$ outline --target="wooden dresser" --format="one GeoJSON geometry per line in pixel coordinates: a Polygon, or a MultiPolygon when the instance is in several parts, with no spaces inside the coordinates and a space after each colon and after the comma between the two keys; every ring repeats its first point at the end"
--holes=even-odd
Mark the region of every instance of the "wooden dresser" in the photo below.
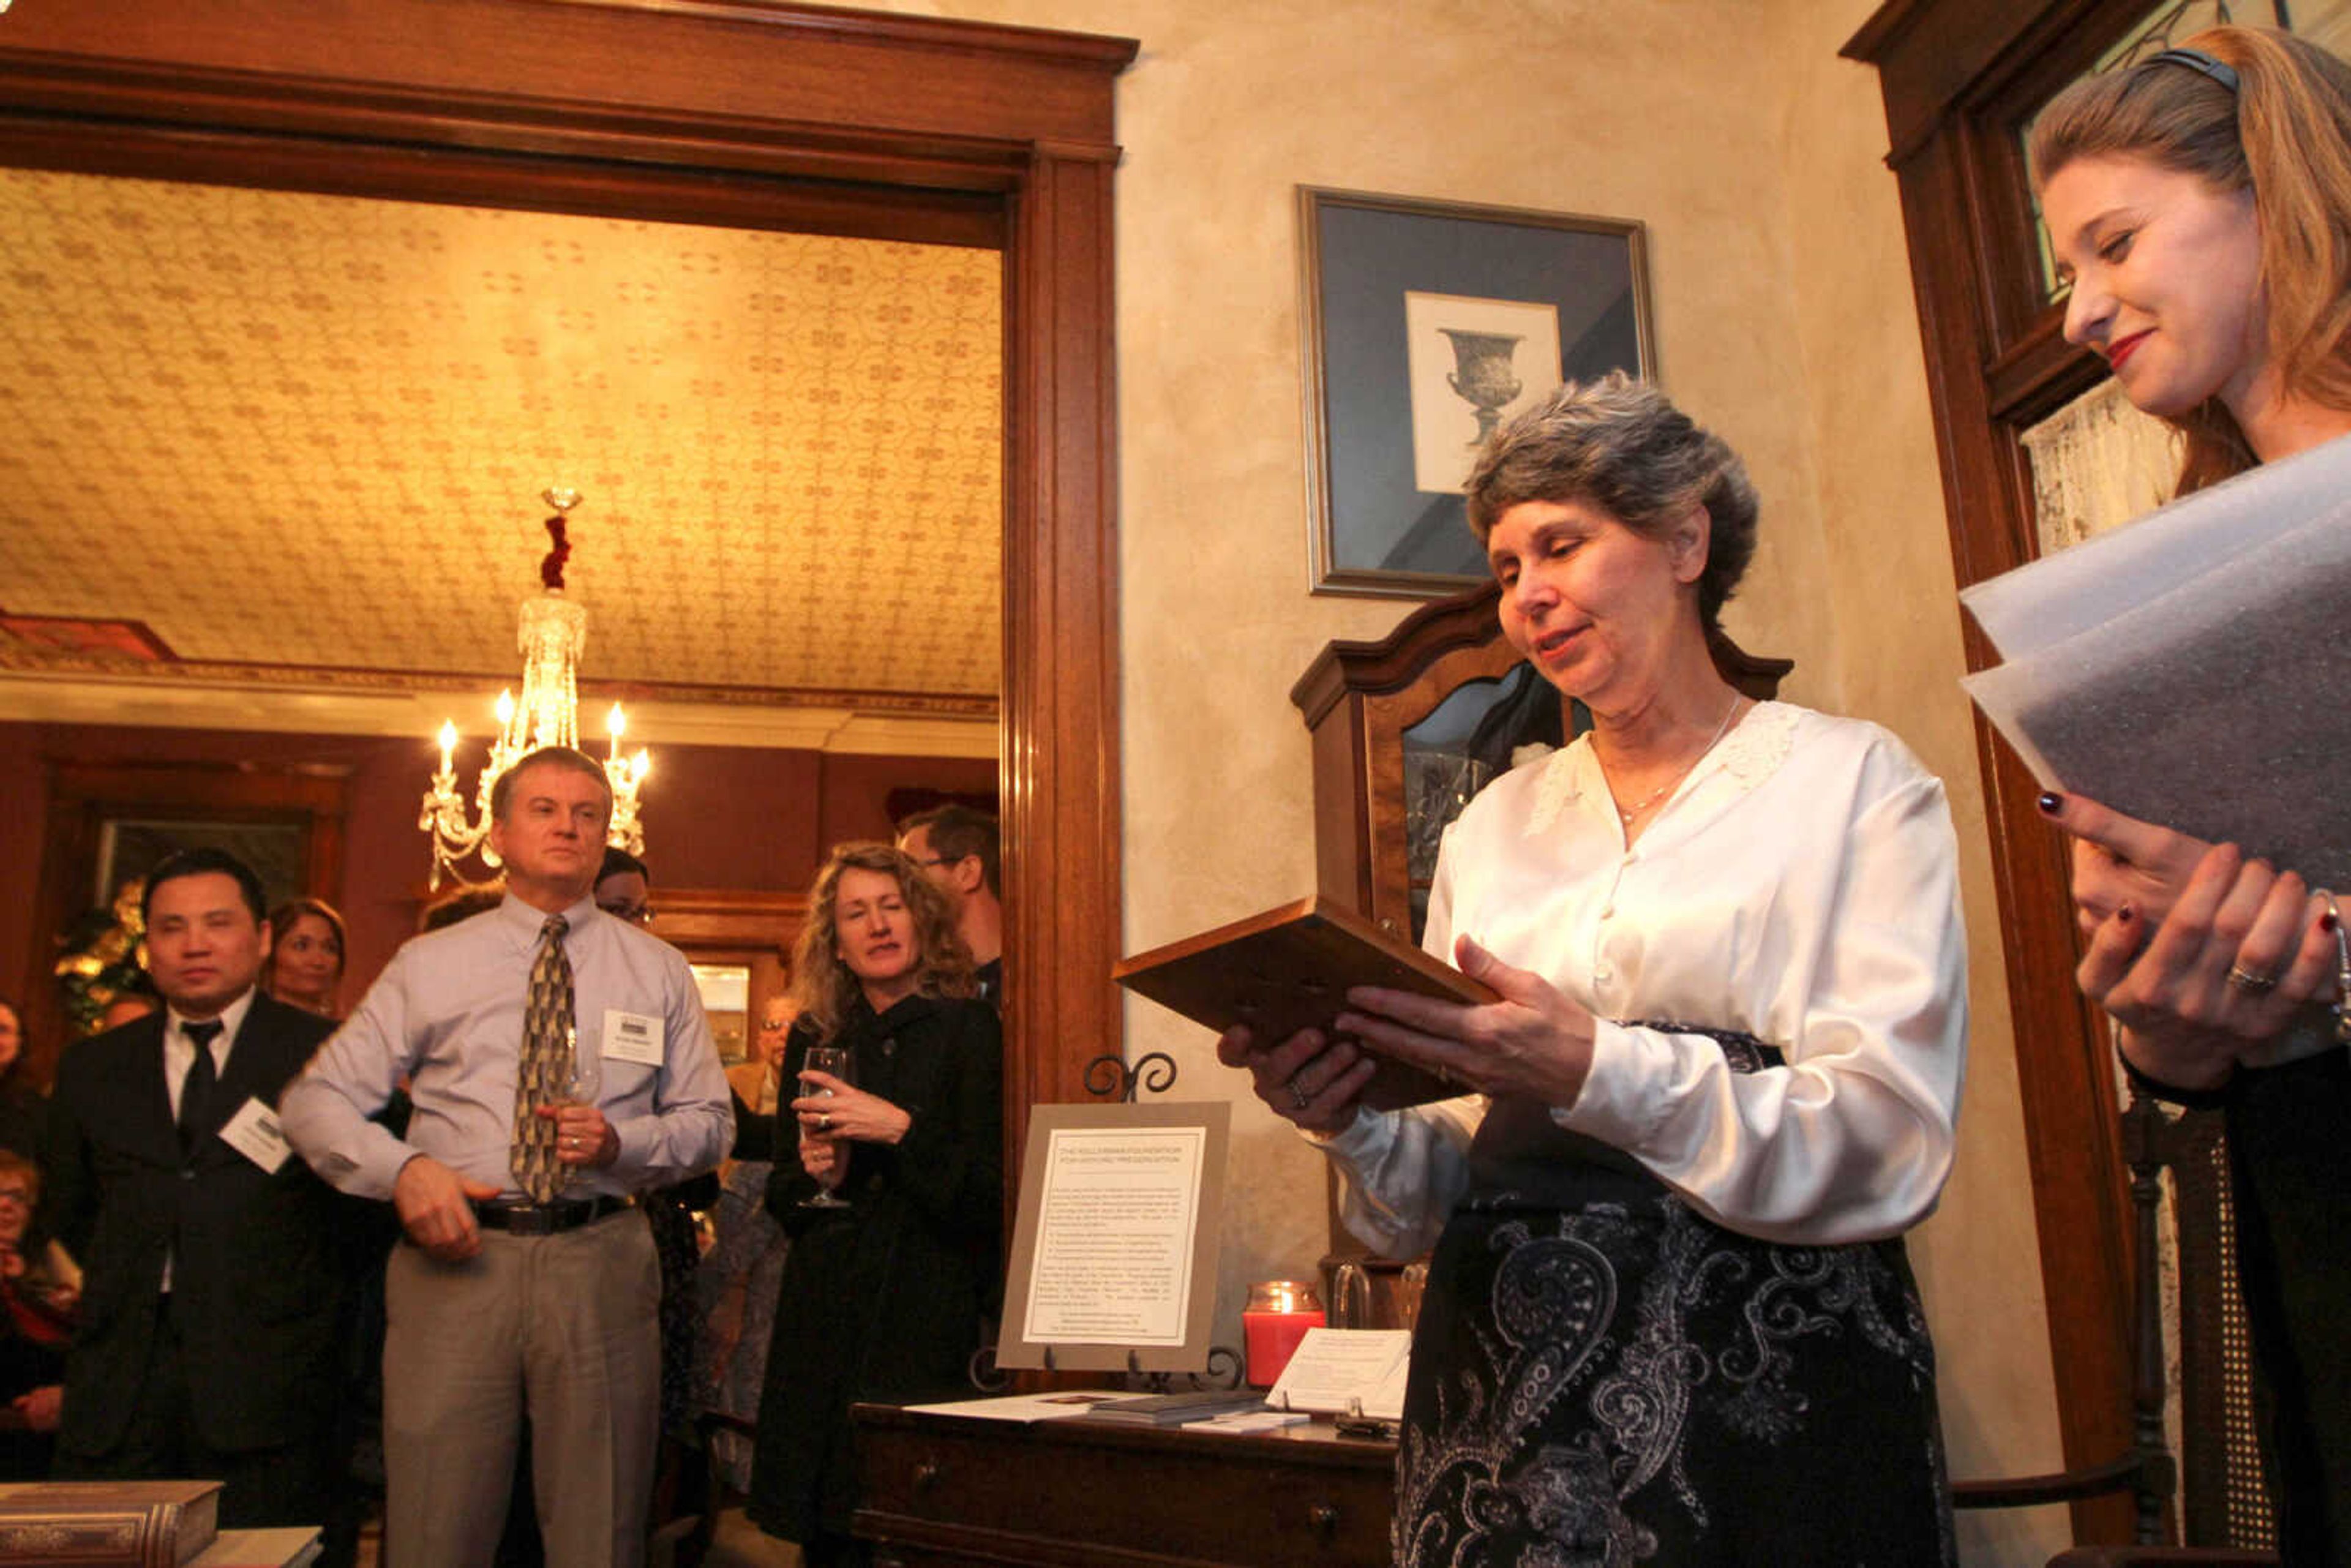
{"type": "Polygon", "coordinates": [[[856,1531],[875,1543],[877,1568],[961,1568],[965,1565],[1151,1565],[1155,1568],[1289,1568],[1298,1564],[1380,1568],[1388,1563],[1395,1449],[1389,1443],[1338,1437],[1325,1421],[1259,1437],[1114,1427],[1072,1419],[1023,1424],[860,1405],[853,1413],[863,1485],[856,1531]]]}

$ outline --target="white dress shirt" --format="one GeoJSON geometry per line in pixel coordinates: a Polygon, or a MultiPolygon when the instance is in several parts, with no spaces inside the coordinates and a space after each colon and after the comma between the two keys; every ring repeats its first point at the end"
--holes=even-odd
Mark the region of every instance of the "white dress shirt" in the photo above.
{"type": "MultiPolygon", "coordinates": [[[[296,1150],[330,1184],[357,1197],[389,1198],[402,1166],[421,1153],[512,1198],[521,1195],[509,1166],[527,990],[547,915],[509,894],[499,908],[413,939],[400,949],[352,1014],[285,1093],[280,1122],[296,1150]],[[369,1118],[382,1109],[405,1074],[414,1108],[405,1141],[369,1118]]],[[[569,924],[563,944],[573,973],[575,1051],[600,1068],[595,1099],[620,1140],[619,1155],[608,1167],[581,1167],[565,1196],[622,1195],[670,1184],[715,1167],[732,1144],[733,1124],[728,1088],[687,963],[674,948],[583,899],[563,912],[569,924]],[[628,1014],[659,1030],[659,1067],[611,1055],[605,1035],[628,1014]]]]}
{"type": "MultiPolygon", "coordinates": [[[[179,1116],[186,1077],[193,1063],[196,1043],[184,1032],[188,1020],[177,1009],[165,1006],[167,1022],[163,1039],[163,1063],[168,1098],[175,1124],[179,1116]]],[[[209,1049],[215,1071],[215,1083],[224,1078],[237,1034],[252,1006],[255,990],[249,988],[214,1018],[224,1026],[210,1042],[209,1049]]]]}
{"type": "MultiPolygon", "coordinates": [[[[1941,786],[1891,734],[1876,726],[1772,702],[1758,706],[1688,774],[1631,848],[1588,737],[1495,780],[1446,832],[1424,942],[1449,963],[1456,933],[1469,934],[1505,963],[1538,973],[1598,1019],[1590,1072],[1573,1104],[1552,1110],[1559,1125],[1622,1149],[1720,1225],[1781,1243],[1840,1244],[1898,1234],[1931,1213],[1950,1167],[1966,1044],[1966,968],[1953,833],[1941,786]],[[1785,1065],[1734,1073],[1717,1041],[1656,1023],[1743,1031],[1782,1051],[1785,1065]]],[[[1369,1112],[1323,1145],[1346,1177],[1343,1218],[1356,1236],[1390,1255],[1408,1256],[1429,1246],[1468,1183],[1465,1154],[1484,1106],[1475,1098],[1382,1115],[1369,1112]]]]}

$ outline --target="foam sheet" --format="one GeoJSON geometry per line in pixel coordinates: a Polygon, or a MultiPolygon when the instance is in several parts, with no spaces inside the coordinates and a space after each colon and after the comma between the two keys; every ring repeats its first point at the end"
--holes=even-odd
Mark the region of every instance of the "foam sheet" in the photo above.
{"type": "Polygon", "coordinates": [[[2181,499],[2129,527],[1970,588],[1960,596],[2005,661],[1962,684],[2045,787],[2087,795],[2124,812],[2215,841],[2231,841],[2324,886],[2351,891],[2351,438],[2344,438],[2181,499]]]}

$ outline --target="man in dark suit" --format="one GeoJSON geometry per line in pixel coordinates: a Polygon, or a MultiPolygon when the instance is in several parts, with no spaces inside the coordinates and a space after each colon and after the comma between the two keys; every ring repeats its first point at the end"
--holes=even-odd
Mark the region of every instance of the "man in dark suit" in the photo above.
{"type": "Polygon", "coordinates": [[[81,1323],[68,1360],[56,1475],[72,1479],[221,1479],[223,1525],[317,1524],[326,1521],[334,1478],[330,1430],[345,1261],[335,1237],[336,1197],[285,1144],[273,1107],[333,1026],[330,1021],[277,1002],[255,989],[270,939],[261,886],[250,869],[225,852],[176,852],[151,873],[144,897],[148,967],[166,1009],[72,1046],[62,1056],[52,1102],[46,1214],[85,1270],[81,1323]]]}

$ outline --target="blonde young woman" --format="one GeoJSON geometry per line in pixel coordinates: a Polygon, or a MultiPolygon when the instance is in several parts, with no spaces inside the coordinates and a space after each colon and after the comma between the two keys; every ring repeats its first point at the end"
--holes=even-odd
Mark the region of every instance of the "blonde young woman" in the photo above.
{"type": "Polygon", "coordinates": [[[854,1401],[919,1402],[969,1393],[968,1359],[978,1345],[982,1313],[997,1291],[1002,1199],[1000,1038],[995,1009],[975,998],[972,955],[958,936],[948,899],[905,854],[883,843],[838,846],[816,878],[793,958],[793,997],[801,1008],[786,1048],[784,1096],[766,1147],[746,1128],[737,1155],[778,1160],[767,1203],[791,1239],[779,1290],[754,1457],[750,1516],[770,1533],[799,1542],[810,1568],[867,1561],[849,1531],[858,1490],[847,1409],[854,1401]],[[842,1077],[805,1067],[815,1045],[849,1048],[854,1070],[842,1077]],[[844,1201],[843,1207],[818,1207],[820,1191],[844,1201]]]}
{"type": "MultiPolygon", "coordinates": [[[[2056,257],[2072,286],[2064,333],[2102,354],[2133,404],[2170,423],[2183,439],[2182,493],[2351,433],[2351,67],[2304,41],[2263,30],[2220,27],[2126,69],[2075,83],[2039,120],[2030,153],[2056,257]]],[[[2341,1331],[2351,1300],[2351,1188],[2343,1156],[2351,1141],[2351,1070],[2324,1007],[2335,994],[2335,915],[2294,871],[2108,810],[2095,800],[2047,795],[2042,809],[2073,837],[2073,893],[2085,945],[2078,982],[2115,1021],[2126,1067],[2153,1092],[2184,1103],[2225,1106],[2241,1279],[2253,1338],[2283,1560],[2295,1564],[2351,1563],[2351,1361],[2341,1331]]]]}

